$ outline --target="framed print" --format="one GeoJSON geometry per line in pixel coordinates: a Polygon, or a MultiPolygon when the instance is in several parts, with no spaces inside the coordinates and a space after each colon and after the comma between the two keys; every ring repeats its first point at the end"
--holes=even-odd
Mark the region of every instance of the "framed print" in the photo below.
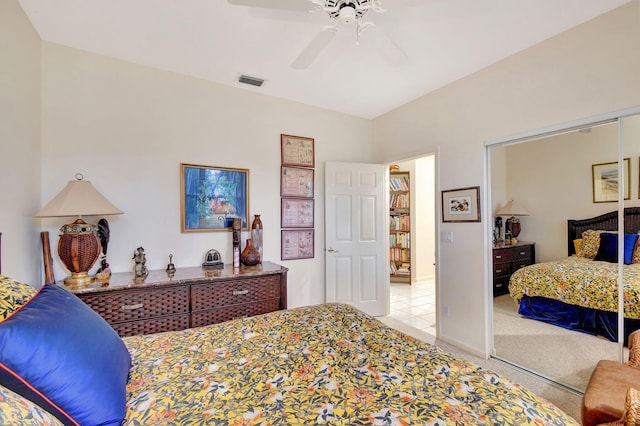
{"type": "Polygon", "coordinates": [[[313,198],[314,194],[314,169],[297,167],[281,166],[280,192],[282,197],[296,197],[313,198]]]}
{"type": "Polygon", "coordinates": [[[314,228],[314,199],[294,198],[281,198],[281,228],[314,228]]]}
{"type": "Polygon", "coordinates": [[[480,207],[479,186],[471,187],[442,191],[442,218],[443,222],[480,222],[480,207]]]}
{"type": "MultiPolygon", "coordinates": [[[[611,162],[592,165],[593,203],[609,202],[618,202],[618,197],[619,185],[618,162],[611,162]]],[[[625,193],[624,200],[630,199],[630,159],[625,157],[623,165],[623,172],[625,176],[625,193]]]]}
{"type": "Polygon", "coordinates": [[[281,230],[281,260],[292,260],[299,259],[314,258],[314,229],[309,230],[281,230]]]}
{"type": "Polygon", "coordinates": [[[240,218],[242,222],[242,229],[248,229],[249,219],[249,169],[241,169],[185,164],[181,164],[181,232],[188,232],[226,231],[230,228],[235,218],[240,218]]]}
{"type": "Polygon", "coordinates": [[[283,166],[289,166],[314,167],[314,139],[304,137],[281,134],[281,157],[283,166]]]}

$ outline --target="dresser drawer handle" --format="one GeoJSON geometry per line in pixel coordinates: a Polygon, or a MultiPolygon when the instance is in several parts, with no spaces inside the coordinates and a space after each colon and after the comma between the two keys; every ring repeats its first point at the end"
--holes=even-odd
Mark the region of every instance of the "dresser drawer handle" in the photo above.
{"type": "Polygon", "coordinates": [[[233,295],[235,296],[239,295],[243,295],[248,294],[249,290],[245,289],[246,290],[233,290],[233,295]]]}
{"type": "Polygon", "coordinates": [[[496,254],[495,259],[500,259],[503,257],[501,255],[497,255],[496,254]]]}
{"type": "Polygon", "coordinates": [[[520,255],[524,256],[526,253],[527,252],[524,251],[520,252],[520,255]]]}
{"type": "Polygon", "coordinates": [[[144,305],[144,303],[137,303],[139,304],[126,305],[122,305],[122,308],[120,308],[124,311],[131,311],[139,309],[143,307],[144,305]]]}
{"type": "Polygon", "coordinates": [[[496,270],[496,273],[501,273],[502,271],[502,269],[498,269],[500,270],[496,270]]]}

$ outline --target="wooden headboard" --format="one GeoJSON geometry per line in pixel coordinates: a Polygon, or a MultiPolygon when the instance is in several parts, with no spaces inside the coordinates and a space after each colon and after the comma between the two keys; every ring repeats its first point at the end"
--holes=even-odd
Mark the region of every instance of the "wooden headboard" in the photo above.
{"type": "MultiPolygon", "coordinates": [[[[618,210],[591,218],[575,220],[572,219],[568,220],[568,256],[575,254],[575,250],[573,240],[582,238],[582,232],[590,229],[597,230],[603,230],[616,231],[618,228],[618,210]]],[[[640,230],[640,207],[628,207],[624,209],[624,233],[638,233],[640,230]]]]}

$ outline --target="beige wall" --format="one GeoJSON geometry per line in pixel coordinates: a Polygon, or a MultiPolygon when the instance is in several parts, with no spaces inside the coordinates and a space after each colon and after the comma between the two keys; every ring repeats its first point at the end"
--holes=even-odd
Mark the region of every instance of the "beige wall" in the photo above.
{"type": "Polygon", "coordinates": [[[421,281],[435,278],[435,244],[436,240],[435,233],[436,209],[435,196],[435,157],[432,155],[415,159],[416,169],[415,177],[416,191],[416,212],[418,216],[416,219],[416,238],[421,242],[416,253],[419,257],[419,262],[417,263],[416,280],[421,281]]]}
{"type": "MultiPolygon", "coordinates": [[[[617,202],[593,203],[592,165],[616,161],[618,153],[618,123],[611,123],[605,125],[594,127],[588,132],[573,132],[508,147],[506,159],[508,198],[517,200],[530,212],[529,216],[521,217],[522,229],[519,239],[536,242],[536,256],[538,262],[559,259],[567,256],[567,220],[587,218],[606,213],[617,209],[617,202]]],[[[640,204],[638,197],[638,156],[640,152],[640,115],[626,120],[627,134],[625,138],[625,156],[630,158],[631,173],[630,200],[625,200],[625,206],[636,206],[640,204]]]]}
{"type": "MultiPolygon", "coordinates": [[[[289,305],[294,306],[324,302],[324,165],[326,161],[370,161],[371,121],[350,116],[104,57],[45,42],[43,46],[42,129],[42,201],[47,203],[78,171],[125,214],[109,218],[111,230],[108,258],[113,271],[130,271],[133,266],[131,258],[136,247],[144,246],[147,256],[147,266],[151,269],[165,269],[171,252],[176,267],[199,266],[206,251],[213,248],[219,250],[225,263],[232,263],[231,234],[227,232],[180,233],[180,163],[187,163],[250,169],[250,213],[260,214],[264,227],[264,251],[266,260],[279,262],[289,268],[289,305]],[[315,137],[315,259],[280,262],[280,133],[315,137]]],[[[64,222],[64,218],[42,220],[44,228],[53,232],[64,222]]],[[[56,277],[62,278],[65,273],[60,264],[55,264],[56,277]]]]}
{"type": "Polygon", "coordinates": [[[16,1],[0,1],[0,192],[1,201],[0,218],[0,230],[2,234],[2,272],[29,283],[38,283],[40,275],[40,241],[36,221],[33,216],[39,207],[40,199],[40,59],[41,40],[16,1]]]}
{"type": "MultiPolygon", "coordinates": [[[[586,23],[435,92],[431,93],[374,120],[373,127],[375,160],[387,162],[437,151],[439,190],[479,185],[483,188],[481,200],[485,199],[486,191],[483,143],[512,135],[629,107],[640,105],[640,56],[634,53],[640,51],[640,2],[635,0],[620,8],[586,23]]],[[[490,239],[485,237],[485,229],[489,229],[485,213],[482,223],[439,223],[439,231],[454,232],[453,243],[439,243],[439,312],[443,312],[438,321],[440,338],[485,355],[490,352],[490,337],[488,331],[490,316],[489,257],[490,239]]]]}

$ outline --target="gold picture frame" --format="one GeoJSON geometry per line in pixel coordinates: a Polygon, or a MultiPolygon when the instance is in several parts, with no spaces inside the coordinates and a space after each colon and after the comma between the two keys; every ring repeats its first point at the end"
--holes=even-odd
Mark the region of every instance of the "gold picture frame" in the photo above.
{"type": "Polygon", "coordinates": [[[196,232],[227,231],[231,228],[234,219],[239,217],[242,221],[242,229],[247,230],[249,226],[249,169],[243,169],[186,164],[180,164],[181,214],[181,233],[196,232]]]}

